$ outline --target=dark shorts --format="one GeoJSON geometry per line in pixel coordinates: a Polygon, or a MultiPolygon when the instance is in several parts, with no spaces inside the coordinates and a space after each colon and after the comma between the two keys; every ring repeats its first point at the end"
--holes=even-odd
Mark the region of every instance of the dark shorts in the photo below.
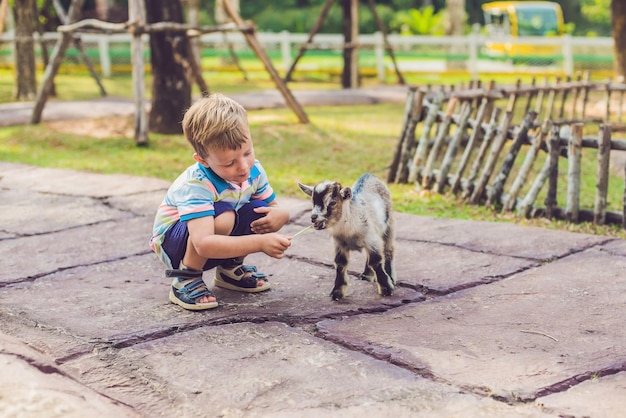
{"type": "MultiPolygon", "coordinates": [[[[171,261],[173,268],[178,268],[185,254],[189,235],[187,227],[187,221],[179,221],[167,231],[162,245],[163,251],[167,254],[171,261]]],[[[253,233],[250,228],[250,223],[266,215],[256,213],[253,209],[260,207],[266,207],[269,205],[264,201],[256,200],[252,200],[235,212],[235,224],[230,236],[238,236],[249,235],[253,233]]],[[[221,202],[214,202],[215,218],[225,212],[234,210],[233,206],[227,203],[221,202]]],[[[231,259],[208,259],[204,266],[203,270],[209,270],[230,260],[231,259]]]]}

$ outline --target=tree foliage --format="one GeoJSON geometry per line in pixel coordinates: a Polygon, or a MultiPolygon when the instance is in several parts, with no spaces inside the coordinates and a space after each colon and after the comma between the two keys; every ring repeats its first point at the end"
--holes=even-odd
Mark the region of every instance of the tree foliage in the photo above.
{"type": "Polygon", "coordinates": [[[429,6],[421,9],[412,9],[397,12],[390,24],[390,28],[404,34],[431,35],[443,35],[445,32],[445,25],[443,12],[436,13],[433,6],[429,6]]]}

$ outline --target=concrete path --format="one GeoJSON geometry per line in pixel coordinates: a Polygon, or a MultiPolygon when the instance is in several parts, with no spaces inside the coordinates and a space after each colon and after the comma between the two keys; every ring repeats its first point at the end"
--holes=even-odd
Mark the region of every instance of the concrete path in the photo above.
{"type": "MultiPolygon", "coordinates": [[[[363,105],[381,103],[405,103],[407,96],[408,86],[391,85],[377,87],[352,89],[316,90],[297,90],[292,92],[297,101],[305,108],[310,106],[331,105],[335,106],[348,105],[363,105]]],[[[67,120],[108,116],[129,116],[134,114],[135,105],[132,99],[116,97],[105,97],[96,99],[70,102],[66,101],[50,100],[46,102],[41,116],[42,121],[67,120]]],[[[228,96],[236,100],[249,110],[286,107],[285,101],[278,90],[265,90],[252,93],[228,94],[228,96]]],[[[30,123],[35,103],[31,102],[0,103],[0,126],[24,125],[30,123]]]]}
{"type": "MultiPolygon", "coordinates": [[[[270,276],[272,291],[249,296],[216,288],[221,305],[215,310],[191,313],[168,302],[169,282],[158,259],[147,249],[154,213],[169,183],[160,180],[119,175],[100,175],[0,162],[0,252],[4,255],[0,277],[0,416],[13,417],[394,417],[626,417],[626,242],[619,239],[505,224],[438,219],[398,214],[397,270],[400,282],[393,297],[379,297],[373,284],[356,279],[364,258],[356,254],[350,264],[351,278],[346,299],[336,303],[329,298],[333,278],[331,243],[324,232],[309,232],[295,238],[287,257],[278,261],[259,254],[247,258],[270,276]]],[[[283,230],[290,235],[308,225],[308,201],[282,200],[292,211],[292,220],[283,230]]],[[[203,277],[212,286],[213,270],[203,277]]]]}

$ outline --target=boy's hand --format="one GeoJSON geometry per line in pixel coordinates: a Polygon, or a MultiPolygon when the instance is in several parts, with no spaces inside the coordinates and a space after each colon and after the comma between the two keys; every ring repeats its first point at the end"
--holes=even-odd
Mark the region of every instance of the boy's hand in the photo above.
{"type": "Polygon", "coordinates": [[[277,207],[273,207],[261,207],[253,209],[257,213],[265,214],[265,216],[251,223],[250,226],[252,231],[257,234],[262,234],[276,232],[289,221],[290,214],[287,210],[277,207]]]}
{"type": "Polygon", "coordinates": [[[290,247],[291,243],[291,238],[287,237],[274,233],[268,233],[263,236],[264,242],[263,240],[262,250],[264,253],[274,258],[280,259],[284,256],[284,252],[290,247]]]}

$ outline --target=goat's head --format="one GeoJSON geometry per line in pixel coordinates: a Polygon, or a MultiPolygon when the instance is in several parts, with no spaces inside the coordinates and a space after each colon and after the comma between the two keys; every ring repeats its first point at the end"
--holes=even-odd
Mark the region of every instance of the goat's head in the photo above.
{"type": "Polygon", "coordinates": [[[298,183],[299,188],[306,194],[312,198],[312,204],[311,221],[315,229],[320,230],[331,227],[341,219],[342,213],[343,202],[352,198],[352,191],[350,187],[343,187],[337,182],[325,181],[314,186],[309,186],[298,183]]]}

